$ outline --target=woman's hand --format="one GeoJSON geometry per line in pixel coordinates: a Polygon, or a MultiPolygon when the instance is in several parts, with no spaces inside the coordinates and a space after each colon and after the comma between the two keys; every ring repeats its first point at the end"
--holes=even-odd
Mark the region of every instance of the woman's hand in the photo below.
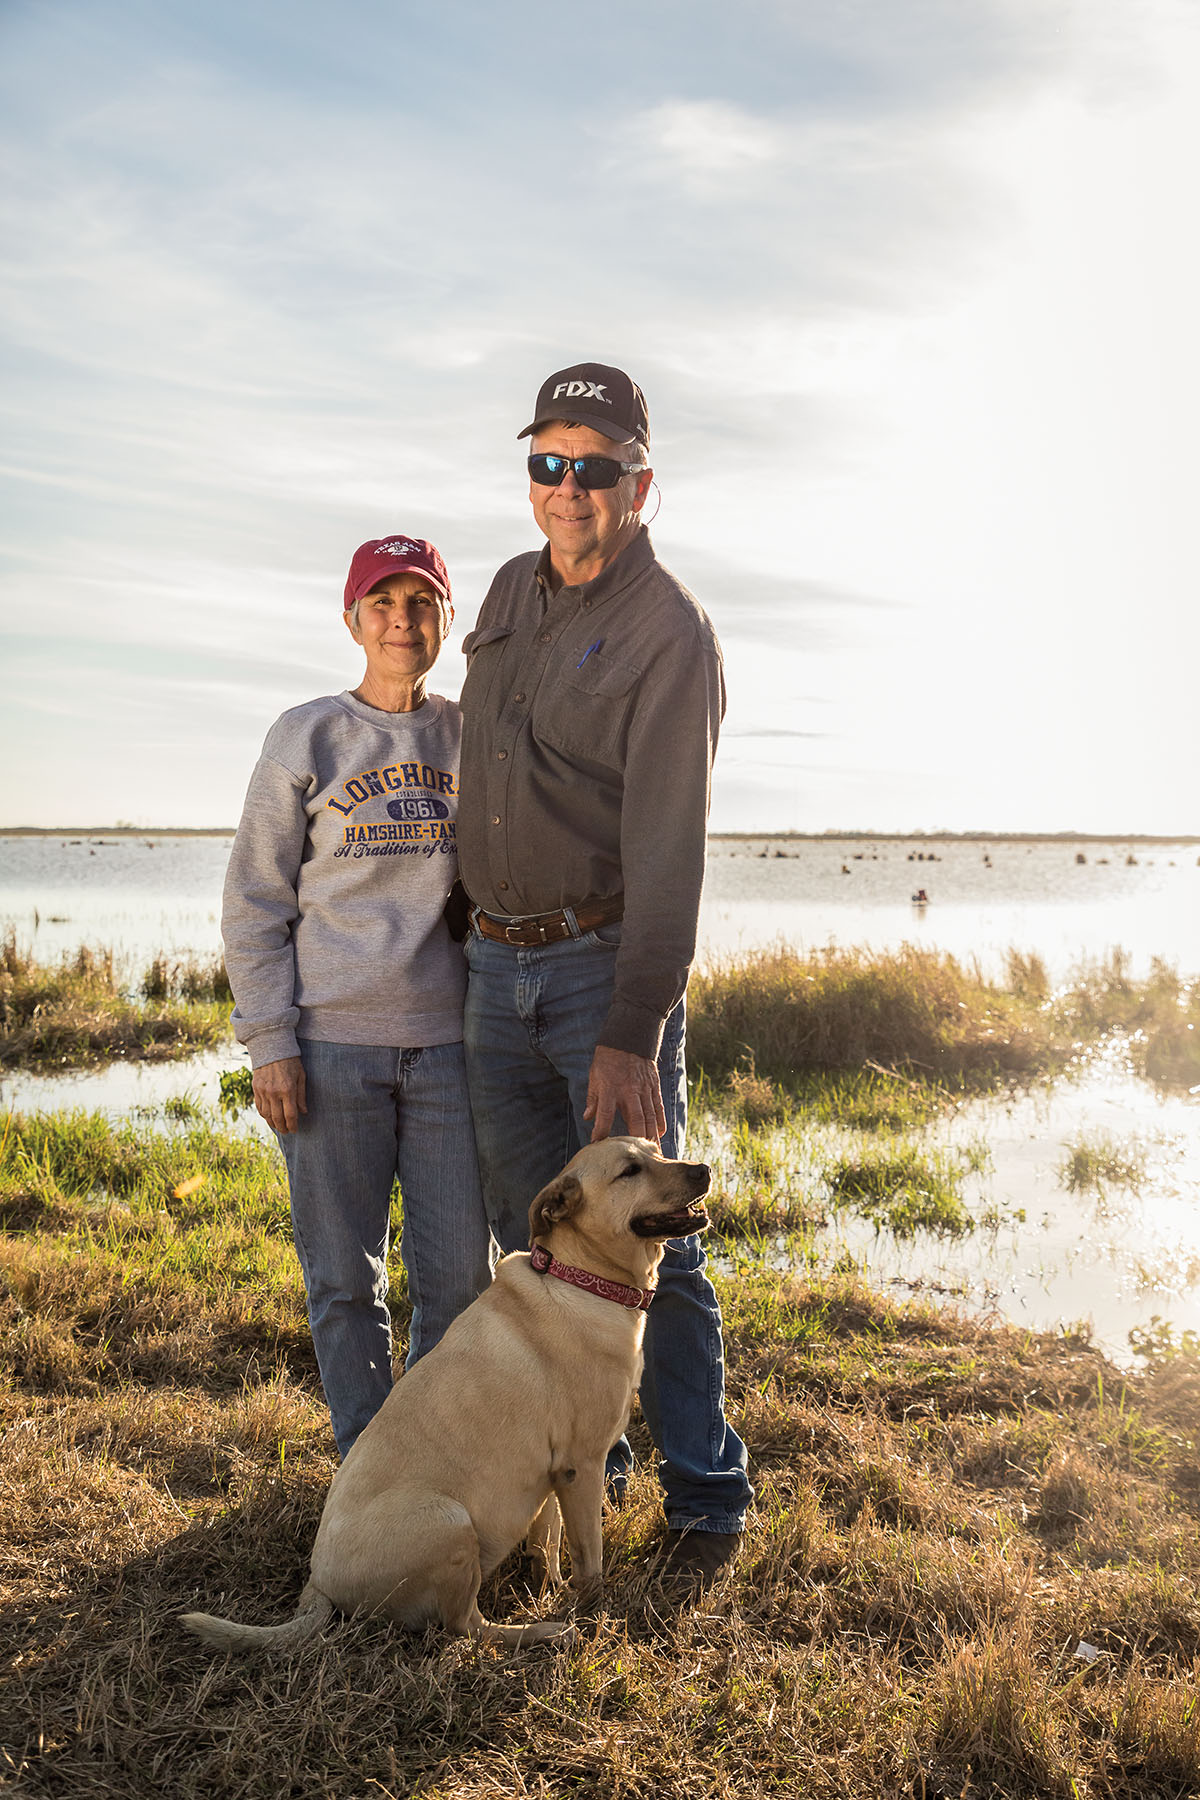
{"type": "Polygon", "coordinates": [[[257,1111],[279,1133],[290,1133],[296,1129],[300,1115],[307,1112],[305,1075],[301,1058],[297,1056],[263,1065],[253,1071],[252,1088],[257,1111]]]}

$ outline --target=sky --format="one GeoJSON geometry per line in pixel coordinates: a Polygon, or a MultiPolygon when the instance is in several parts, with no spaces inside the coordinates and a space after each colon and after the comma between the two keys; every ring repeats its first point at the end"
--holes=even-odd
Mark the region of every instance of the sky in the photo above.
{"type": "Polygon", "coordinates": [[[1200,406],[1195,178],[1200,162],[1200,11],[1192,0],[663,0],[583,10],[496,0],[0,0],[0,629],[4,662],[0,826],[232,826],[265,729],[284,707],[357,683],[362,660],[338,616],[349,554],[363,539],[402,530],[433,538],[449,563],[458,615],[432,685],[456,696],[465,637],[497,565],[538,542],[517,435],[545,375],[579,359],[619,364],[650,401],[655,550],[709,611],[725,649],[729,702],[712,792],[714,829],[1195,832],[1200,648],[1196,437],[1200,406]]]}

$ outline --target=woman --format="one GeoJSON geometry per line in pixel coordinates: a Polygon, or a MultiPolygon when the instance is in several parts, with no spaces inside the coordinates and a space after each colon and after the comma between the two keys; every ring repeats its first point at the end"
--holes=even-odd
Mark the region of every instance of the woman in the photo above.
{"type": "Polygon", "coordinates": [[[270,730],[249,787],[225,882],[222,925],[237,1036],[250,1052],[256,1108],[278,1134],[288,1170],[294,1237],[304,1274],[314,1344],[339,1451],[343,1457],[387,1396],[393,1381],[386,1264],[392,1179],[400,1177],[404,1219],[401,1249],[413,1310],[408,1367],[437,1342],[452,1319],[490,1282],[489,1236],[480,1189],[461,1044],[466,966],[442,916],[457,869],[455,837],[461,721],[458,706],[425,689],[453,616],[450,584],[441,555],[428,541],[400,534],[361,545],[352,561],[344,595],[344,623],[367,658],[359,687],[291,709],[270,730]]]}

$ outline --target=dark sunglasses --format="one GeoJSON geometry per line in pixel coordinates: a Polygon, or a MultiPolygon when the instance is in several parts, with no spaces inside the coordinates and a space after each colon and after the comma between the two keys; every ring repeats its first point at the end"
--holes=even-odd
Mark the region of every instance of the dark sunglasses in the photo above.
{"type": "Polygon", "coordinates": [[[641,469],[644,465],[619,461],[602,455],[593,455],[574,458],[548,453],[530,454],[527,464],[530,477],[538,485],[557,487],[565,478],[568,471],[572,472],[578,485],[585,490],[613,488],[623,475],[641,469]]]}

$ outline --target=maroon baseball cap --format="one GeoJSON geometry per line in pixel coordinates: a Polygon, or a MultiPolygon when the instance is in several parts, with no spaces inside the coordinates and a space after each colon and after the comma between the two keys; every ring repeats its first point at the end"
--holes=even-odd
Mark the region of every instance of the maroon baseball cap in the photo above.
{"type": "Polygon", "coordinates": [[[442,557],[434,545],[425,539],[398,534],[362,544],[353,555],[344,593],[344,611],[348,610],[380,581],[394,574],[410,572],[423,576],[448,604],[452,601],[450,580],[442,557]]]}
{"type": "Polygon", "coordinates": [[[622,371],[612,366],[589,362],[562,369],[548,377],[539,390],[533,422],[517,435],[519,439],[529,436],[547,421],[568,419],[588,426],[615,441],[636,440],[648,448],[648,410],[642,390],[622,371]]]}

